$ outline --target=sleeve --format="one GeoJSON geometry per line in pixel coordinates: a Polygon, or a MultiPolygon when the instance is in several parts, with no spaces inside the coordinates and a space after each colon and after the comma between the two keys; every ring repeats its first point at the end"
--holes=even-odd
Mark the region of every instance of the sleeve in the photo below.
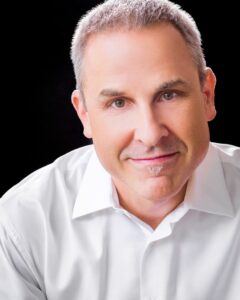
{"type": "Polygon", "coordinates": [[[34,273],[33,269],[31,265],[29,257],[24,248],[20,240],[8,225],[1,223],[0,219],[0,299],[3,300],[46,300],[47,298],[34,273]]]}

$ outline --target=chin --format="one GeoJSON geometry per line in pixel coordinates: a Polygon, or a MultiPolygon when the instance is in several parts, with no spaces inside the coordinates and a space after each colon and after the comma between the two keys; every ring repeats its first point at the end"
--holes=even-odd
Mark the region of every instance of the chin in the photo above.
{"type": "Polygon", "coordinates": [[[172,197],[176,194],[171,190],[164,188],[165,189],[157,187],[151,187],[153,188],[149,188],[141,193],[140,196],[151,201],[156,202],[163,200],[163,201],[172,197]]]}
{"type": "Polygon", "coordinates": [[[169,199],[174,198],[183,190],[184,183],[182,184],[173,180],[174,179],[168,176],[162,176],[154,178],[150,178],[140,185],[138,190],[140,193],[139,197],[140,196],[153,201],[165,200],[169,199]]]}

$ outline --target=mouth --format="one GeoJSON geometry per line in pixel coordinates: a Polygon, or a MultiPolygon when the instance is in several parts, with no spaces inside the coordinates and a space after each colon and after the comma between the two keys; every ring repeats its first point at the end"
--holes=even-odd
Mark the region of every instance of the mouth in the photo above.
{"type": "Polygon", "coordinates": [[[174,153],[168,153],[166,154],[149,157],[148,157],[130,158],[131,161],[137,164],[142,165],[160,165],[171,161],[176,158],[176,156],[180,153],[176,152],[172,152],[174,153]]]}

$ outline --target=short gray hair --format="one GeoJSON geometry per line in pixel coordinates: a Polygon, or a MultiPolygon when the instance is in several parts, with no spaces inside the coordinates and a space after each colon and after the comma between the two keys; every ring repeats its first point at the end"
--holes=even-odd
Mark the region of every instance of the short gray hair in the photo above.
{"type": "Polygon", "coordinates": [[[167,0],[106,0],[105,2],[95,7],[86,13],[79,21],[72,39],[71,56],[73,64],[77,86],[77,87],[82,93],[82,74],[84,53],[89,37],[94,34],[108,29],[121,28],[128,30],[145,27],[163,22],[172,24],[181,34],[189,47],[191,51],[194,63],[198,69],[199,77],[201,85],[203,84],[205,76],[206,61],[205,60],[202,47],[201,35],[193,18],[178,5],[167,0]]]}

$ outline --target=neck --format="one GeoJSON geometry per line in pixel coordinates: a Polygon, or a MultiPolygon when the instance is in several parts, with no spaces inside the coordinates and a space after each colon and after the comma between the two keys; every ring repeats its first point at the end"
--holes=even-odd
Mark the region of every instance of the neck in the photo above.
{"type": "Polygon", "coordinates": [[[123,196],[123,194],[118,190],[119,201],[121,206],[128,211],[137,217],[150,226],[154,229],[160,224],[162,220],[176,208],[184,199],[187,183],[178,193],[167,198],[156,200],[155,198],[154,200],[150,199],[142,198],[137,195],[134,198],[132,195],[128,195],[127,198],[123,196]]]}

